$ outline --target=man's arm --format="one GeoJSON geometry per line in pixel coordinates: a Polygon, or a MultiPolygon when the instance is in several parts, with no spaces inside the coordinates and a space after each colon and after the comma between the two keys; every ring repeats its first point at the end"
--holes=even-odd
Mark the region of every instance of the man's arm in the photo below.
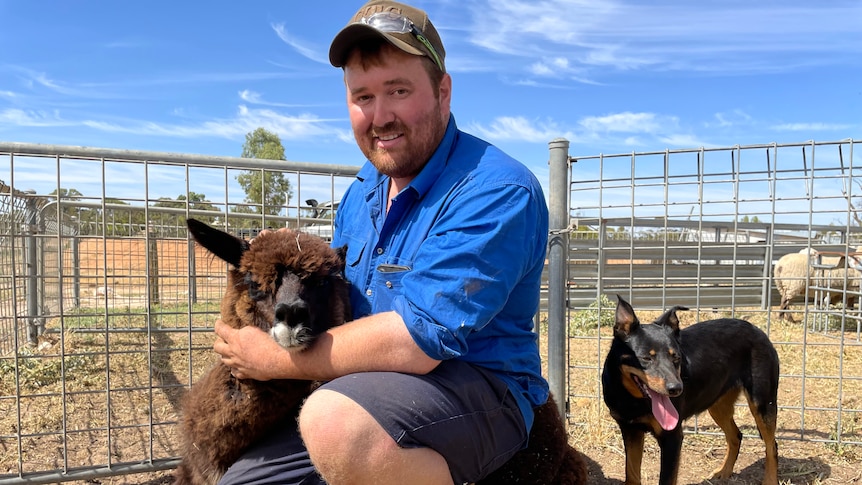
{"type": "Polygon", "coordinates": [[[440,361],[430,358],[417,346],[399,315],[394,312],[385,312],[356,320],[330,330],[319,337],[310,348],[299,352],[289,352],[281,347],[265,332],[256,327],[232,328],[217,320],[215,329],[217,336],[213,348],[221,357],[223,363],[233,369],[235,377],[260,380],[287,379],[327,380],[353,373],[367,371],[393,371],[420,374],[424,374],[434,369],[440,361]]]}

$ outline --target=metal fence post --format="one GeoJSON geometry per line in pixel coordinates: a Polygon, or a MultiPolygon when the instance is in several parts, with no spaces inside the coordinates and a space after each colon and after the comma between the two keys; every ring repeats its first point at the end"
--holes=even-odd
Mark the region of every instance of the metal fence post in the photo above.
{"type": "Polygon", "coordinates": [[[146,240],[147,273],[148,287],[148,300],[150,305],[155,305],[160,303],[160,287],[158,248],[158,241],[157,234],[153,226],[152,221],[148,221],[147,225],[146,240]]]}
{"type": "MultiPolygon", "coordinates": [[[[28,341],[31,345],[37,345],[38,337],[44,330],[39,311],[41,307],[39,297],[44,293],[39,290],[39,273],[40,273],[37,236],[38,232],[38,210],[36,206],[36,199],[27,197],[26,205],[27,222],[24,229],[26,235],[25,242],[25,248],[27,273],[26,286],[28,341]]],[[[27,190],[26,194],[35,194],[34,190],[27,190]]]]}
{"type": "Polygon", "coordinates": [[[772,274],[774,235],[773,227],[767,227],[765,230],[765,236],[766,247],[764,252],[763,277],[761,297],[761,310],[768,310],[771,306],[771,291],[773,287],[772,274]]]}
{"type": "Polygon", "coordinates": [[[188,254],[188,262],[189,266],[188,270],[189,278],[189,300],[191,304],[197,303],[198,299],[197,294],[197,268],[195,248],[195,242],[190,238],[188,238],[187,248],[188,254]]]}
{"type": "Polygon", "coordinates": [[[81,274],[80,267],[81,263],[80,256],[80,244],[78,231],[75,231],[71,238],[70,245],[70,250],[72,258],[72,273],[73,289],[72,287],[74,306],[76,308],[80,308],[81,304],[81,290],[80,286],[81,280],[81,274]]]}
{"type": "Polygon", "coordinates": [[[559,138],[549,142],[549,215],[548,268],[549,279],[548,286],[548,379],[551,393],[555,396],[559,411],[565,422],[568,399],[566,364],[567,329],[566,314],[567,301],[566,294],[568,237],[569,218],[568,213],[568,159],[569,140],[559,138]]]}

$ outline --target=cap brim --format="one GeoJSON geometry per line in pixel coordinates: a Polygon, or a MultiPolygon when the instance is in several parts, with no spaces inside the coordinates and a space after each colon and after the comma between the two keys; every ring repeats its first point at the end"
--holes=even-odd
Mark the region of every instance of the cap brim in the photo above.
{"type": "Polygon", "coordinates": [[[395,34],[385,33],[365,24],[354,23],[349,25],[344,28],[336,35],[331,44],[329,52],[329,59],[331,64],[335,67],[342,67],[346,61],[346,56],[350,49],[362,40],[373,38],[382,38],[402,50],[411,54],[420,56],[427,55],[423,51],[396,37],[395,34]]]}

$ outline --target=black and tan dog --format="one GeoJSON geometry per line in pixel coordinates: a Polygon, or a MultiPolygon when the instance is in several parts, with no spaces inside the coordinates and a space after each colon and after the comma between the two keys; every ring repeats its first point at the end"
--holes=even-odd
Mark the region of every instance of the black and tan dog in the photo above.
{"type": "Polygon", "coordinates": [[[747,321],[725,318],[701,322],[680,331],[676,310],[688,310],[677,305],[650,324],[641,324],[630,304],[618,296],[613,342],[604,364],[602,379],[604,400],[622,433],[626,456],[626,485],[641,484],[641,467],[645,433],[650,432],[657,438],[661,453],[659,485],[675,485],[677,477],[683,439],[682,420],[707,410],[724,433],[728,448],[722,466],[714,472],[713,478],[729,478],[739,453],[742,435],[733,418],[735,404],[741,392],[745,395],[766,448],[764,485],[777,485],[777,445],[775,441],[779,368],[777,352],[765,333],[747,321]]]}

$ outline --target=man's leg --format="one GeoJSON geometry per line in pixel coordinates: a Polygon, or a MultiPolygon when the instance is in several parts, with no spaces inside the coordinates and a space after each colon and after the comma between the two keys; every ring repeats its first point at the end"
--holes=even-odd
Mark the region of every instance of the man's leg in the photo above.
{"type": "Polygon", "coordinates": [[[401,448],[363,407],[338,392],[322,389],[314,393],[307,400],[300,418],[300,429],[310,456],[314,457],[314,464],[329,485],[337,485],[345,483],[362,484],[397,485],[401,484],[422,485],[452,485],[453,481],[447,462],[440,454],[429,448],[401,448]]]}
{"type": "Polygon", "coordinates": [[[459,484],[478,480],[500,466],[526,443],[527,435],[520,410],[504,383],[487,371],[463,362],[446,360],[428,375],[416,375],[386,372],[371,372],[348,375],[325,384],[306,401],[299,418],[301,433],[315,465],[330,485],[371,483],[375,484],[432,483],[459,484]]]}
{"type": "Polygon", "coordinates": [[[325,485],[311,463],[306,449],[299,435],[296,422],[292,420],[281,428],[273,430],[269,435],[249,448],[228,470],[218,484],[220,485],[325,485]]]}

